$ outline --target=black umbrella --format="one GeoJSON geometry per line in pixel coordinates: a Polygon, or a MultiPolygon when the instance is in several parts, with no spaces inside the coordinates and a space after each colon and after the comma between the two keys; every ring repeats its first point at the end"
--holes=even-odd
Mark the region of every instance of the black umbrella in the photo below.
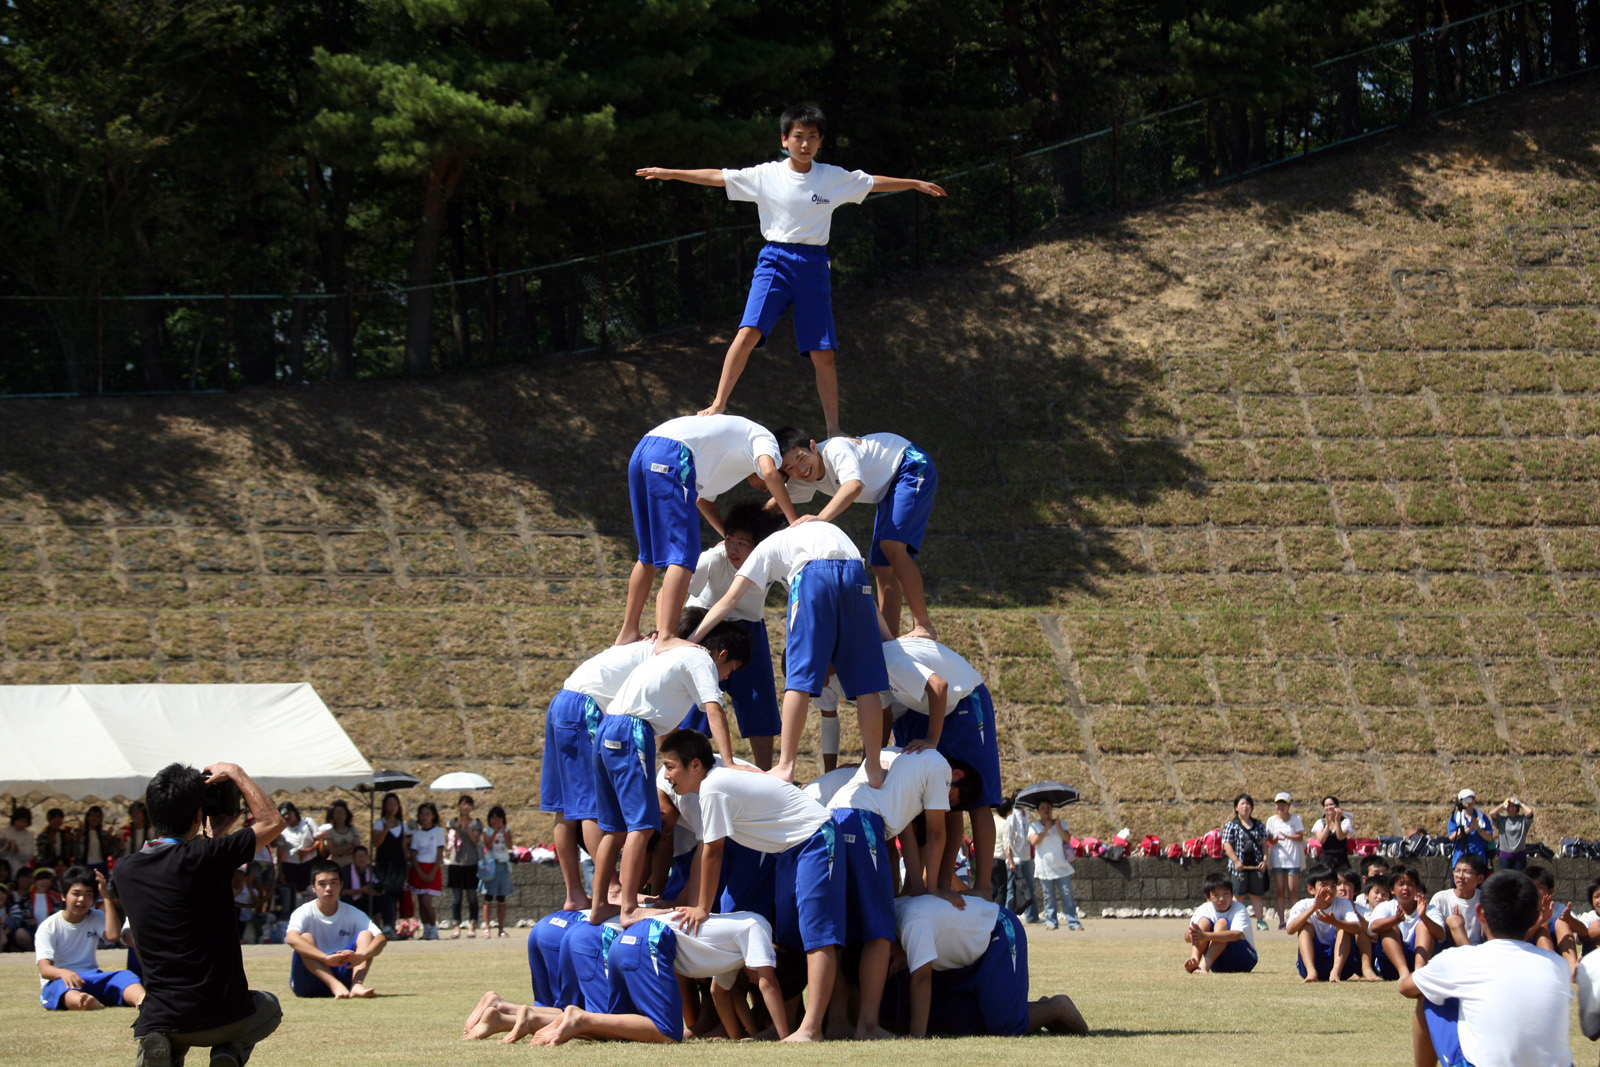
{"type": "Polygon", "coordinates": [[[421,784],[420,780],[406,772],[394,770],[382,770],[375,773],[372,781],[357,784],[354,788],[356,792],[363,792],[369,794],[369,828],[374,820],[374,812],[375,796],[377,792],[408,789],[421,784]]]}
{"type": "Polygon", "coordinates": [[[1056,807],[1077,803],[1081,799],[1079,791],[1072,786],[1053,780],[1047,780],[1030,785],[1019,792],[1014,800],[1016,804],[1024,807],[1035,808],[1042,802],[1047,802],[1056,807]]]}

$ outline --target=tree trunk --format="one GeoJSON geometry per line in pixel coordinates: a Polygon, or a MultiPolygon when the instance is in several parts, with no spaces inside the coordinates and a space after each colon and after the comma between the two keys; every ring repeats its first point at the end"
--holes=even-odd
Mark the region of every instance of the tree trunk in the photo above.
{"type": "Polygon", "coordinates": [[[413,375],[429,374],[434,370],[431,347],[435,269],[446,218],[446,208],[464,169],[464,158],[457,153],[450,153],[435,162],[427,174],[422,217],[414,243],[408,270],[407,323],[404,362],[406,373],[413,375]]]}
{"type": "MultiPolygon", "coordinates": [[[[145,389],[157,392],[164,392],[170,388],[164,365],[164,324],[162,312],[163,305],[156,301],[142,301],[137,305],[139,326],[143,383],[145,389]]],[[[150,277],[147,287],[152,291],[157,283],[150,277]]]]}
{"type": "Polygon", "coordinates": [[[1362,129],[1361,110],[1361,89],[1359,84],[1356,60],[1352,58],[1339,64],[1337,75],[1337,95],[1338,135],[1341,140],[1359,135],[1362,129]]]}
{"type": "Polygon", "coordinates": [[[1431,88],[1429,55],[1425,33],[1427,26],[1427,0],[1413,0],[1413,35],[1411,47],[1412,71],[1412,92],[1410,116],[1413,121],[1420,120],[1431,111],[1431,88]]]}
{"type": "MultiPolygon", "coordinates": [[[[1556,74],[1565,74],[1578,69],[1580,41],[1576,5],[1576,0],[1550,0],[1550,34],[1551,58],[1556,74]]],[[[1597,6],[1590,0],[1591,20],[1595,19],[1600,13],[1593,9],[1597,6]]]]}
{"type": "Polygon", "coordinates": [[[450,233],[450,251],[449,266],[452,331],[457,364],[465,367],[472,363],[470,318],[466,292],[459,282],[467,276],[466,261],[465,224],[460,200],[452,198],[447,206],[447,220],[450,233]]]}
{"type": "MultiPolygon", "coordinates": [[[[326,292],[339,295],[329,302],[327,328],[329,340],[330,374],[334,380],[348,380],[354,376],[354,332],[353,309],[349,294],[348,241],[347,222],[351,197],[349,171],[334,167],[320,197],[327,216],[327,224],[321,232],[322,278],[326,292]]],[[[320,165],[311,179],[321,183],[320,165]]]]}

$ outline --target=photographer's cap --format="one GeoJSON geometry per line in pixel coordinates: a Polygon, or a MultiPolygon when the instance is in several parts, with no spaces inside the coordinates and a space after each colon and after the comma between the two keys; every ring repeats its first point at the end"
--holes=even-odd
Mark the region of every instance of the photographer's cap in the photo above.
{"type": "Polygon", "coordinates": [[[1457,801],[1465,801],[1469,799],[1476,799],[1474,790],[1468,788],[1464,788],[1458,792],[1457,801]]]}
{"type": "Polygon", "coordinates": [[[1506,801],[1506,806],[1515,806],[1520,808],[1524,806],[1518,797],[1514,796],[1509,796],[1506,801]]]}
{"type": "Polygon", "coordinates": [[[1292,798],[1291,793],[1284,791],[1277,793],[1274,799],[1275,802],[1292,802],[1292,798]]]}

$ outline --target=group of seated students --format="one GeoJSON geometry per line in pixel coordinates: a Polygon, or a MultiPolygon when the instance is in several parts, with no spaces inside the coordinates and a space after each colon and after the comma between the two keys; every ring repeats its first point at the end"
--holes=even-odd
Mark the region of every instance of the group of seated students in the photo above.
{"type": "Polygon", "coordinates": [[[488,991],[464,1024],[463,1037],[559,1044],[576,1037],[657,1042],[712,1036],[809,1040],[941,1034],[1017,1035],[1040,1030],[1086,1034],[1088,1027],[1068,996],[1028,1001],[1027,939],[1020,919],[996,903],[939,887],[945,815],[972,803],[980,783],[971,768],[955,768],[933,748],[880,750],[883,784],[872,786],[867,767],[839,767],[803,790],[774,776],[723,765],[705,734],[680,728],[660,740],[662,763],[655,785],[664,824],[649,882],[664,887],[654,904],[622,912],[627,887],[597,872],[594,907],[554,911],[537,922],[527,942],[534,997],[524,1004],[488,991]],[[680,830],[695,844],[685,851],[672,846],[680,830]]]}

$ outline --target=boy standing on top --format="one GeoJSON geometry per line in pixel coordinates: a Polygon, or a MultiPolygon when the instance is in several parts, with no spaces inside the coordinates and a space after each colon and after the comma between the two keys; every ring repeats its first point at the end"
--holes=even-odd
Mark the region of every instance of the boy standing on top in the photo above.
{"type": "Polygon", "coordinates": [[[912,189],[933,196],[947,195],[939,186],[927,181],[871,175],[814,162],[826,134],[826,118],[818,107],[799,104],[786,110],[780,118],[781,144],[789,158],[743,169],[678,170],[656,167],[639,168],[635,174],[648,180],[679,180],[700,185],[725,188],[730,200],[757,203],[765,247],[760,252],[741,325],[726,355],[715,399],[701,415],[723,414],[751,352],[764,343],[779,318],[793,304],[797,349],[811,358],[829,436],[839,434],[837,375],[833,357],[837,345],[831,306],[830,261],[826,251],[834,209],[846,203],[861,203],[869,193],[912,189]]]}
{"type": "Polygon", "coordinates": [[[902,598],[912,614],[913,628],[906,636],[934,639],[937,635],[927,609],[921,575],[913,558],[920,550],[938,485],[937,469],[925,453],[904,437],[890,433],[872,433],[860,438],[834,436],[819,444],[800,429],[784,426],[777,435],[791,503],[805,503],[819,492],[833,498],[816,517],[832,522],[854,501],[877,505],[869,559],[878,582],[880,611],[889,624],[891,638],[899,634],[902,598]]]}

